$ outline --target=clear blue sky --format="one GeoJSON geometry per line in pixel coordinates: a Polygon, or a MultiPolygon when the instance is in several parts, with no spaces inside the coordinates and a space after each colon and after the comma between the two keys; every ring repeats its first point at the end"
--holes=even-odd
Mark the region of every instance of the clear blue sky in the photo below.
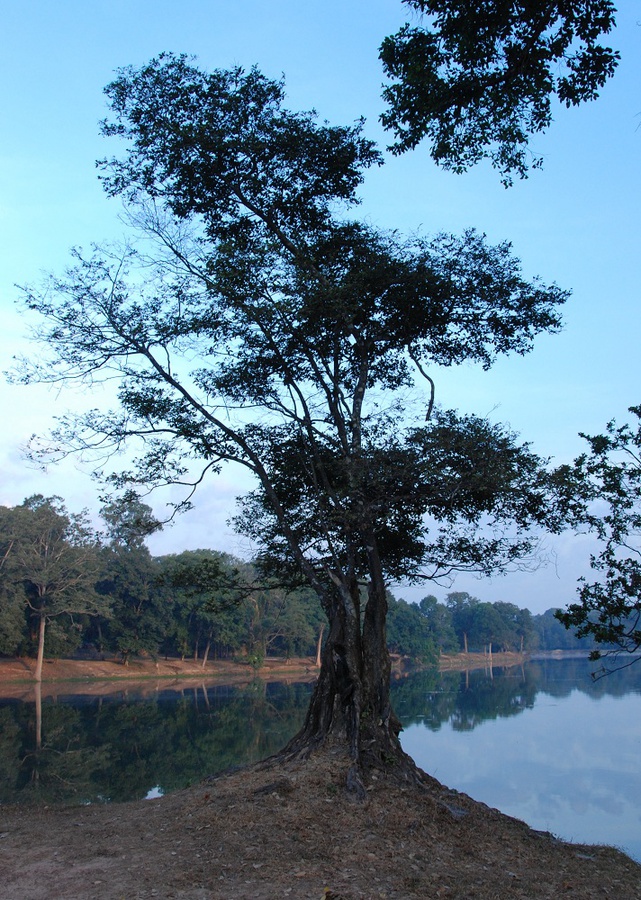
{"type": "MultiPolygon", "coordinates": [[[[16,283],[33,283],[43,271],[59,271],[67,262],[69,248],[121,235],[118,203],[102,196],[93,161],[113,151],[96,127],[106,110],[102,90],[118,66],[141,64],[163,50],[194,54],[204,68],[257,64],[269,77],[284,74],[291,108],[314,108],[332,123],[347,123],[365,115],[368,134],[384,146],[387,140],[378,123],[382,74],[376,51],[383,37],[395,31],[408,17],[399,0],[296,0],[185,0],[180,4],[158,0],[25,0],[19,3],[0,0],[0,240],[1,368],[8,369],[14,352],[38,353],[25,339],[28,322],[15,313],[16,283]]],[[[541,453],[565,462],[583,450],[578,431],[599,432],[610,418],[624,419],[629,405],[640,403],[641,141],[641,0],[622,0],[613,43],[623,54],[619,70],[598,101],[576,110],[559,109],[550,133],[535,140],[534,150],[545,157],[545,168],[506,192],[488,165],[460,177],[438,170],[422,147],[368,175],[360,214],[379,227],[430,233],[476,227],[495,241],[510,239],[528,277],[537,275],[573,290],[563,334],[540,338],[531,356],[503,360],[488,374],[470,366],[438,375],[437,398],[441,403],[508,423],[541,453]]],[[[45,432],[53,416],[74,405],[74,395],[0,384],[5,423],[0,438],[0,504],[15,505],[31,493],[60,494],[71,509],[97,508],[97,490],[89,475],[68,464],[43,473],[28,467],[19,450],[33,432],[45,432]]],[[[507,599],[537,611],[572,601],[576,577],[587,568],[587,541],[568,535],[546,544],[556,555],[556,566],[492,581],[458,580],[454,587],[488,600],[507,599]]],[[[192,513],[154,540],[154,553],[203,546],[240,552],[244,544],[224,525],[240,487],[231,471],[203,490],[192,513]]],[[[429,591],[395,591],[412,600],[429,591]]]]}

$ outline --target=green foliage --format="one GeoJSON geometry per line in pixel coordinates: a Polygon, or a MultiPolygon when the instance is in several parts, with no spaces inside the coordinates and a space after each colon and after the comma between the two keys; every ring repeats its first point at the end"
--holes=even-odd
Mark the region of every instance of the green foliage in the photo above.
{"type": "Polygon", "coordinates": [[[493,605],[502,620],[504,631],[503,649],[510,649],[523,650],[526,645],[530,650],[535,648],[534,631],[534,626],[531,613],[528,609],[522,609],[514,604],[506,602],[498,602],[493,605]]]}
{"type": "Polygon", "coordinates": [[[427,621],[416,604],[410,604],[402,600],[390,599],[387,622],[387,637],[388,645],[391,651],[424,663],[435,663],[437,655],[436,648],[427,621]]]}
{"type": "Polygon", "coordinates": [[[422,15],[418,26],[404,25],[398,33],[385,39],[379,53],[390,82],[382,93],[388,108],[380,118],[396,139],[392,152],[400,153],[415,147],[424,138],[428,139],[433,160],[444,167],[460,173],[487,156],[499,170],[505,184],[511,184],[512,172],[525,177],[530,164],[537,168],[542,160],[528,157],[529,137],[548,128],[552,120],[553,98],[570,107],[595,98],[618,64],[619,53],[598,42],[614,28],[615,7],[611,0],[572,0],[568,2],[537,0],[525,4],[514,0],[404,0],[405,4],[422,15]]]}
{"type": "Polygon", "coordinates": [[[25,598],[20,586],[13,583],[6,578],[3,567],[0,571],[2,578],[0,589],[0,655],[13,655],[21,650],[25,650],[28,639],[26,610],[25,609],[25,598]]]}
{"type": "Polygon", "coordinates": [[[44,650],[49,656],[71,652],[81,641],[86,617],[107,611],[94,589],[98,566],[98,540],[86,521],[85,514],[74,515],[67,512],[60,498],[35,495],[25,500],[20,506],[0,509],[0,638],[3,652],[16,652],[21,649],[38,653],[38,671],[41,667],[44,650]]]}
{"type": "Polygon", "coordinates": [[[594,646],[594,640],[589,636],[580,636],[574,626],[570,625],[566,628],[559,620],[560,610],[552,608],[544,613],[533,618],[537,636],[537,648],[543,650],[581,650],[585,652],[591,651],[594,646]]]}
{"type": "Polygon", "coordinates": [[[142,502],[134,491],[130,490],[117,497],[112,499],[101,508],[101,517],[106,526],[109,543],[112,547],[139,550],[143,548],[146,538],[157,531],[162,529],[162,523],[154,517],[152,509],[146,504],[142,502]]]}
{"type": "Polygon", "coordinates": [[[459,648],[458,638],[454,629],[451,610],[448,606],[439,603],[434,595],[428,595],[419,602],[419,607],[421,614],[426,620],[433,641],[440,652],[445,653],[457,652],[459,648]]]}
{"type": "Polygon", "coordinates": [[[182,656],[192,653],[196,660],[202,651],[205,662],[212,650],[217,656],[231,654],[239,649],[242,643],[242,613],[238,614],[237,607],[243,607],[252,589],[250,569],[227,555],[207,550],[198,550],[162,557],[157,561],[160,567],[159,584],[165,587],[171,598],[173,627],[164,644],[165,652],[177,652],[182,656]]]}
{"type": "MultiPolygon", "coordinates": [[[[577,527],[595,534],[599,542],[599,551],[591,556],[591,566],[597,576],[593,583],[582,577],[578,600],[556,615],[566,627],[576,627],[578,635],[592,637],[597,644],[628,653],[635,653],[641,649],[641,473],[641,406],[629,408],[635,420],[619,427],[613,420],[607,426],[605,434],[594,436],[581,435],[588,441],[589,451],[576,460],[571,474],[577,486],[573,507],[574,520],[577,527]]],[[[604,652],[597,648],[592,655],[593,660],[599,658],[604,652]]]]}

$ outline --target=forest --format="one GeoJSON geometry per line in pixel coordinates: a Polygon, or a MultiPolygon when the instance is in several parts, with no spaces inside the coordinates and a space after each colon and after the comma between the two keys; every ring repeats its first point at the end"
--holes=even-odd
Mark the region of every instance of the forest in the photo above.
{"type": "MultiPolygon", "coordinates": [[[[319,657],[327,624],[312,589],[307,585],[279,584],[263,575],[258,564],[206,548],[153,557],[145,539],[160,526],[145,503],[109,504],[102,509],[102,531],[91,526],[85,514],[70,514],[60,498],[35,495],[14,508],[0,507],[0,655],[44,658],[117,656],[125,664],[134,656],[188,658],[201,661],[204,667],[210,659],[233,659],[258,668],[266,657],[319,657]]],[[[387,638],[390,652],[424,664],[435,664],[442,653],[593,648],[590,638],[579,639],[556,619],[552,609],[539,616],[510,602],[484,602],[465,592],[450,591],[442,602],[430,593],[415,604],[389,594],[387,638]]]]}

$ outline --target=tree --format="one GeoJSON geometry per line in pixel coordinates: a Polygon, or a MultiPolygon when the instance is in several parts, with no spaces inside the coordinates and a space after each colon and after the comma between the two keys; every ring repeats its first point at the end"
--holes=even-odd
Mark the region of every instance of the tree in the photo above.
{"type": "Polygon", "coordinates": [[[129,490],[123,496],[106,503],[100,513],[107,526],[107,543],[102,547],[101,558],[102,567],[96,587],[99,593],[109,599],[112,614],[107,624],[105,640],[110,649],[119,653],[126,666],[132,655],[147,654],[155,657],[167,630],[169,609],[167,599],[159,588],[157,568],[145,543],[147,536],[161,528],[160,523],[155,519],[149,506],[143,503],[133,491],[129,490]]]}
{"type": "Polygon", "coordinates": [[[488,602],[479,602],[473,604],[470,611],[469,640],[472,645],[481,648],[491,656],[494,643],[504,645],[508,633],[504,622],[494,605],[488,602]]]}
{"type": "Polygon", "coordinates": [[[428,624],[417,605],[403,600],[390,597],[389,603],[387,627],[388,645],[391,651],[424,662],[433,663],[436,657],[435,645],[431,636],[428,624]]]}
{"type": "Polygon", "coordinates": [[[563,290],[525,281],[507,243],[492,248],[478,233],[410,240],[346,218],[366,169],[381,159],[361,128],[319,125],[312,114],[290,112],[283,106],[283,86],[252,70],[201,72],[181,57],[163,55],[141,69],[126,68],[107,89],[113,115],[102,130],[127,142],[126,156],[101,163],[106,191],[124,198],[141,243],[120,253],[104,247],[87,258],[76,251],[74,267],[41,290],[26,291],[27,308],[45,317],[40,336],[52,353],[44,365],[26,365],[24,380],[119,379],[120,412],[95,411],[62,421],[56,439],[65,452],[120,451],[127,445],[140,448],[134,464],[103,473],[113,488],[192,481],[193,485],[231,460],[253,473],[258,487],[246,499],[238,523],[257,541],[264,570],[313,588],[329,622],[321,669],[304,728],[287,749],[302,754],[333,736],[343,738],[353,761],[349,784],[362,795],[361,768],[391,760],[405,762],[389,697],[390,662],[386,643],[387,579],[435,577],[458,570],[501,571],[533,551],[539,526],[559,527],[543,463],[505,429],[477,418],[436,410],[431,368],[473,361],[487,369],[499,354],[529,352],[535,334],[559,328],[563,290]]]}
{"type": "Polygon", "coordinates": [[[12,655],[17,653],[27,642],[27,621],[26,623],[24,593],[20,584],[15,582],[11,575],[12,564],[13,560],[12,553],[15,543],[14,513],[12,509],[0,506],[0,654],[12,655]]]}
{"type": "Polygon", "coordinates": [[[590,450],[575,460],[572,473],[576,486],[574,493],[574,519],[577,526],[596,535],[601,549],[591,556],[591,566],[598,579],[591,582],[580,578],[579,601],[556,613],[557,618],[568,628],[575,627],[578,638],[591,636],[597,644],[607,648],[592,650],[591,659],[596,660],[615,651],[637,655],[641,645],[641,405],[629,409],[637,422],[619,426],[613,421],[608,423],[605,434],[594,436],[582,435],[588,443],[590,450]]]}
{"type": "Polygon", "coordinates": [[[47,625],[62,617],[68,617],[72,622],[74,616],[95,615],[105,609],[94,589],[97,572],[98,543],[83,514],[75,515],[68,513],[59,497],[44,498],[40,495],[34,495],[12,510],[5,510],[1,520],[0,539],[2,543],[3,575],[7,592],[19,588],[22,599],[35,623],[36,637],[36,659],[35,680],[41,681],[47,625]]]}
{"type": "Polygon", "coordinates": [[[421,599],[419,606],[421,614],[427,621],[432,638],[440,652],[449,653],[459,651],[459,643],[453,625],[451,609],[445,605],[438,602],[436,597],[429,595],[421,599]]]}
{"type": "Polygon", "coordinates": [[[562,610],[552,608],[543,613],[532,618],[535,629],[538,648],[542,650],[570,650],[587,652],[594,648],[594,643],[591,637],[579,638],[571,625],[566,629],[559,620],[558,615],[562,610]]]}
{"type": "Polygon", "coordinates": [[[542,160],[528,158],[529,137],[548,128],[552,120],[552,98],[570,107],[595,98],[618,64],[619,54],[598,41],[614,27],[616,10],[611,0],[538,0],[526,3],[515,0],[403,0],[422,16],[419,26],[404,25],[398,33],[385,39],[379,53],[390,82],[382,94],[388,106],[381,119],[397,140],[391,149],[398,154],[415,147],[424,137],[430,141],[432,158],[442,166],[460,173],[486,156],[498,168],[506,185],[511,183],[512,172],[525,177],[529,164],[538,167],[542,160]]]}
{"type": "Polygon", "coordinates": [[[203,651],[202,666],[205,667],[213,644],[235,650],[239,649],[243,641],[242,614],[238,607],[250,596],[253,580],[244,565],[225,554],[204,550],[184,552],[176,556],[163,557],[159,561],[162,567],[161,582],[169,586],[174,598],[174,613],[179,641],[179,651],[183,655],[191,647],[195,660],[199,658],[199,652],[203,651]]]}
{"type": "Polygon", "coordinates": [[[446,598],[446,605],[451,612],[452,624],[459,641],[459,646],[463,648],[464,652],[468,653],[469,648],[468,641],[473,622],[473,615],[474,609],[479,602],[478,598],[473,597],[466,592],[450,592],[446,598]]]}
{"type": "Polygon", "coordinates": [[[522,653],[527,645],[529,648],[534,632],[531,613],[528,609],[522,609],[512,603],[504,602],[497,602],[492,605],[503,621],[505,638],[504,649],[515,649],[522,653]]]}

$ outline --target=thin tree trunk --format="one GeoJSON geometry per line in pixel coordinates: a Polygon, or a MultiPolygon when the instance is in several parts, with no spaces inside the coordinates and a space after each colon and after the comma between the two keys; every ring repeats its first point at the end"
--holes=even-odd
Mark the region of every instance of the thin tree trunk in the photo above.
{"type": "Polygon", "coordinates": [[[209,640],[208,639],[203,656],[202,665],[203,670],[206,666],[211,645],[211,641],[209,640]]]}
{"type": "Polygon", "coordinates": [[[35,738],[36,740],[36,752],[39,753],[42,747],[42,698],[41,683],[37,682],[34,688],[35,700],[36,726],[35,738]]]}
{"type": "Polygon", "coordinates": [[[46,617],[44,611],[41,611],[39,621],[38,647],[35,674],[35,680],[40,683],[42,679],[42,675],[44,652],[45,633],[46,625],[46,617]]]}
{"type": "Polygon", "coordinates": [[[321,657],[322,641],[326,625],[323,623],[321,624],[317,642],[316,659],[316,663],[315,661],[316,668],[321,668],[321,657]]]}

